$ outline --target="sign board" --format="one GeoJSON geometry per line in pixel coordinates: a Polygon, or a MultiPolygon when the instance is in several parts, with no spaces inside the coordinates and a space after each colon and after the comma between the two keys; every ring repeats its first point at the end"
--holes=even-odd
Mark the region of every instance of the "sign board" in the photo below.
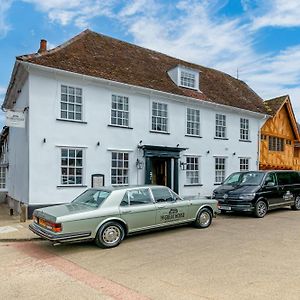
{"type": "Polygon", "coordinates": [[[92,177],[92,185],[91,183],[92,188],[98,188],[103,187],[105,183],[104,180],[104,175],[102,174],[93,174],[92,177]]]}
{"type": "Polygon", "coordinates": [[[24,112],[17,112],[9,110],[7,111],[6,112],[6,120],[5,125],[9,127],[12,127],[25,128],[25,116],[24,112]]]}

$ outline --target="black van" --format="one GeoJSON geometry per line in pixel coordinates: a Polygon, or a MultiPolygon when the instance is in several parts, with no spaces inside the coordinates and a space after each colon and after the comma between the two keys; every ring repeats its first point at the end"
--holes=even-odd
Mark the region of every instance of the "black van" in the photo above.
{"type": "Polygon", "coordinates": [[[221,212],[234,211],[253,212],[255,216],[260,218],[264,217],[268,210],[290,205],[295,210],[300,210],[300,174],[295,171],[249,171],[247,172],[237,172],[232,174],[226,178],[222,185],[215,189],[213,193],[213,198],[219,201],[219,208],[221,212]]]}

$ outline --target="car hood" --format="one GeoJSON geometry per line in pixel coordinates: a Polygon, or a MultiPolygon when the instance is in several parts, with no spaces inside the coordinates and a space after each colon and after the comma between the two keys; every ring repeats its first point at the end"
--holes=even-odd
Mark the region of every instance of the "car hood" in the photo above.
{"type": "Polygon", "coordinates": [[[42,218],[55,222],[57,218],[61,217],[65,217],[71,215],[82,213],[95,210],[96,208],[91,207],[87,205],[81,204],[75,204],[72,203],[68,204],[64,204],[46,207],[44,208],[36,209],[34,213],[36,216],[42,218]]]}
{"type": "Polygon", "coordinates": [[[223,185],[214,190],[214,193],[216,197],[221,197],[225,194],[228,194],[228,196],[233,195],[231,196],[236,195],[242,194],[255,193],[259,188],[259,186],[247,185],[232,186],[230,185],[223,185]]]}

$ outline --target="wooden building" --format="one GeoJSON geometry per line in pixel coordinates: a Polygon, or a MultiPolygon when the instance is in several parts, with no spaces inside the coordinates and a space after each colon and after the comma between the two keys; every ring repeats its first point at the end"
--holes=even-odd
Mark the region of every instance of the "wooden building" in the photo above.
{"type": "Polygon", "coordinates": [[[275,169],[292,170],[300,170],[300,138],[298,125],[295,117],[289,96],[283,96],[268,100],[264,102],[267,112],[271,117],[265,123],[261,129],[260,156],[260,169],[265,170],[275,169]]]}

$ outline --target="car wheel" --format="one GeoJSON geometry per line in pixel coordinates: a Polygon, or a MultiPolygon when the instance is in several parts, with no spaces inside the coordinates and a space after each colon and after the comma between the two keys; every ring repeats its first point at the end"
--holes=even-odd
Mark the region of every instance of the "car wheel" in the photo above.
{"type": "Polygon", "coordinates": [[[210,210],[206,208],[204,208],[199,211],[199,212],[194,223],[194,226],[198,228],[205,228],[209,227],[212,221],[212,214],[210,210]]]}
{"type": "Polygon", "coordinates": [[[255,206],[255,210],[254,212],[255,216],[259,218],[263,218],[266,214],[268,209],[267,206],[267,204],[263,201],[261,200],[257,202],[255,206]]]}
{"type": "Polygon", "coordinates": [[[120,244],[124,237],[125,233],[123,226],[116,222],[112,221],[104,224],[100,227],[97,233],[95,240],[96,245],[101,248],[111,248],[115,247],[120,244]]]}
{"type": "Polygon", "coordinates": [[[300,210],[300,196],[297,196],[295,200],[294,205],[291,206],[293,210],[300,210]]]}

